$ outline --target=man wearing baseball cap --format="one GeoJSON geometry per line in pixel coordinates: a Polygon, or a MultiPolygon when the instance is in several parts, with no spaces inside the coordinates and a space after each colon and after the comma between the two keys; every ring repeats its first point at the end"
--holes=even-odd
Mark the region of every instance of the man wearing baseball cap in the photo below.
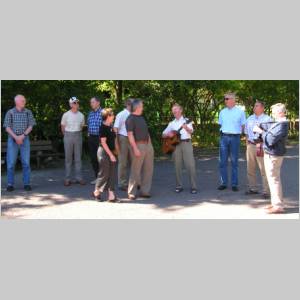
{"type": "Polygon", "coordinates": [[[82,164],[81,160],[82,152],[82,129],[84,125],[85,121],[84,116],[79,110],[79,99],[76,97],[71,97],[69,100],[69,104],[71,109],[64,114],[61,121],[61,129],[64,136],[65,162],[65,175],[64,186],[70,186],[71,182],[71,175],[73,159],[74,154],[75,170],[75,183],[78,183],[84,186],[85,182],[82,177],[82,164]]]}

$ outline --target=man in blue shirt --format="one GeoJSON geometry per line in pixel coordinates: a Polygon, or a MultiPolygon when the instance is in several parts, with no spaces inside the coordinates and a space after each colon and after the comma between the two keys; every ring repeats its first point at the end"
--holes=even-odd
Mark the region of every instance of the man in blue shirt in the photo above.
{"type": "Polygon", "coordinates": [[[247,166],[248,189],[245,193],[249,195],[254,194],[258,194],[257,184],[256,179],[256,169],[258,165],[261,174],[263,186],[263,194],[264,198],[269,198],[269,188],[265,172],[264,161],[262,149],[262,142],[257,142],[257,134],[253,133],[253,128],[260,125],[262,123],[267,123],[272,122],[272,118],[264,113],[264,103],[257,100],[254,106],[253,113],[246,121],[245,127],[245,131],[247,148],[246,152],[247,166]]]}
{"type": "Polygon", "coordinates": [[[235,94],[229,93],[225,95],[225,102],[226,108],[222,109],[219,115],[220,133],[220,150],[219,165],[221,181],[221,184],[218,188],[218,190],[223,190],[227,188],[228,180],[228,176],[227,169],[229,155],[231,160],[231,185],[233,191],[238,191],[238,164],[240,145],[240,136],[243,131],[246,120],[245,113],[241,109],[236,106],[235,94]]]}
{"type": "MultiPolygon", "coordinates": [[[[97,153],[99,145],[100,135],[100,129],[102,121],[100,99],[98,97],[94,97],[90,99],[90,104],[92,111],[89,113],[87,121],[88,133],[88,142],[89,152],[93,169],[95,174],[96,179],[99,171],[99,166],[97,158],[97,153]]],[[[91,184],[95,184],[95,180],[91,182],[91,184]]]]}

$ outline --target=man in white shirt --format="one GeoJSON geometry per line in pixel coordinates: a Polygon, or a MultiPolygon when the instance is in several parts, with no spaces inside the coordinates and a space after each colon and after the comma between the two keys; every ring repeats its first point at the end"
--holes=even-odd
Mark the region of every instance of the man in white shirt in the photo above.
{"type": "Polygon", "coordinates": [[[71,97],[69,100],[70,110],[63,114],[61,122],[61,129],[64,136],[65,162],[65,172],[66,172],[64,184],[66,186],[70,186],[71,182],[71,176],[73,157],[74,153],[75,171],[75,183],[78,183],[84,186],[85,182],[82,177],[82,164],[81,160],[82,152],[82,129],[84,125],[85,121],[84,116],[79,110],[79,100],[75,97],[71,97]]]}
{"type": "Polygon", "coordinates": [[[130,151],[129,153],[130,148],[126,126],[126,120],[130,114],[131,108],[131,104],[133,99],[130,98],[126,100],[125,105],[126,107],[120,112],[116,115],[116,119],[114,125],[114,130],[117,135],[117,142],[119,146],[120,151],[118,159],[118,184],[120,189],[126,191],[128,187],[127,170],[129,160],[130,156],[130,151]]]}
{"type": "Polygon", "coordinates": [[[264,157],[257,154],[260,153],[264,153],[261,149],[262,145],[262,140],[259,144],[256,140],[256,136],[252,129],[257,125],[258,126],[262,123],[272,122],[272,118],[265,114],[264,113],[264,103],[257,100],[254,106],[253,111],[255,113],[248,117],[246,121],[245,128],[245,132],[247,143],[247,148],[246,152],[247,164],[248,189],[245,194],[258,194],[256,179],[256,169],[258,165],[262,179],[263,187],[263,194],[264,198],[268,198],[270,193],[269,191],[269,187],[265,172],[264,161],[264,157]]]}
{"type": "Polygon", "coordinates": [[[176,181],[176,185],[175,192],[179,193],[183,191],[182,178],[182,169],[184,164],[188,172],[191,185],[191,194],[197,194],[196,174],[195,159],[194,160],[193,148],[191,140],[191,136],[193,132],[193,126],[191,123],[187,124],[187,120],[183,116],[183,111],[182,107],[178,104],[174,104],[172,108],[172,112],[175,118],[174,120],[169,123],[167,127],[163,132],[163,137],[173,137],[179,129],[180,138],[180,142],[173,153],[173,158],[175,163],[176,181]]]}

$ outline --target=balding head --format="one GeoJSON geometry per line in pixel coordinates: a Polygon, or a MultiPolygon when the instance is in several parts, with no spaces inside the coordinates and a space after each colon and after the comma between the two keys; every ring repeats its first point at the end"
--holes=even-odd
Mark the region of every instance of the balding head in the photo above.
{"type": "Polygon", "coordinates": [[[19,94],[15,96],[14,99],[16,107],[16,108],[21,109],[25,108],[26,102],[26,100],[24,96],[19,94]]]}

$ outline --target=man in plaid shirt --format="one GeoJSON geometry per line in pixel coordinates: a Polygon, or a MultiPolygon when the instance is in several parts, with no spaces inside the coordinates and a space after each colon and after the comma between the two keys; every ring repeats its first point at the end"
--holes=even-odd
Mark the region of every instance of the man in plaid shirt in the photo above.
{"type": "Polygon", "coordinates": [[[26,102],[26,98],[22,95],[18,95],[14,97],[15,103],[15,107],[11,109],[6,113],[3,126],[8,134],[7,149],[7,191],[14,191],[14,174],[15,166],[19,151],[21,155],[21,160],[23,172],[23,178],[24,188],[27,192],[31,190],[30,181],[30,144],[29,135],[33,127],[36,123],[31,111],[25,108],[26,102]]]}
{"type": "MultiPolygon", "coordinates": [[[[98,97],[94,97],[90,99],[90,104],[92,111],[89,113],[87,121],[88,133],[88,144],[90,157],[93,169],[95,174],[96,179],[99,171],[99,166],[97,158],[97,153],[99,145],[100,135],[100,129],[102,121],[101,111],[102,111],[100,104],[100,100],[98,97]]],[[[91,184],[95,184],[95,181],[92,181],[91,184]]]]}

